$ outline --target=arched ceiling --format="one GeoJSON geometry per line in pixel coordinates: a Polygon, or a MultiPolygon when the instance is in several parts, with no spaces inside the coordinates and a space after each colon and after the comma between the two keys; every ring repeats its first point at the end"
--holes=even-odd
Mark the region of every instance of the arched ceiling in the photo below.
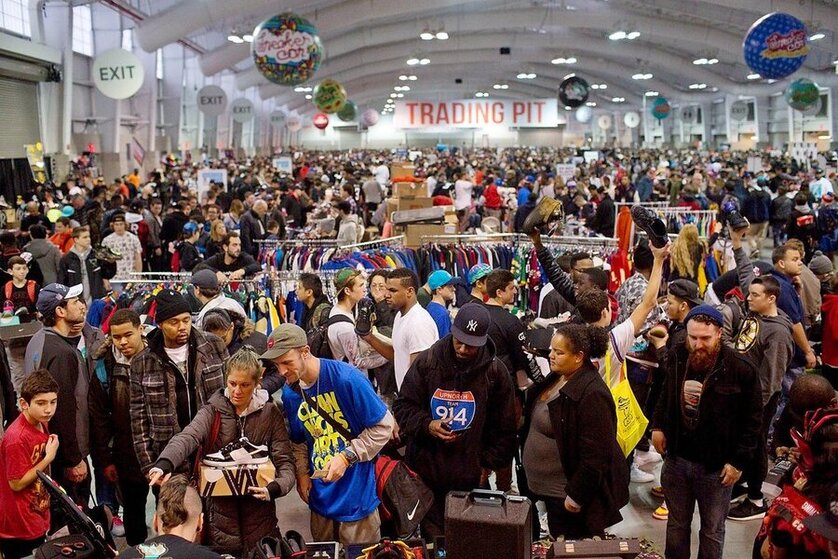
{"type": "Polygon", "coordinates": [[[237,89],[257,88],[260,97],[288,110],[308,113],[314,110],[304,93],[271,84],[252,66],[249,44],[228,43],[226,36],[232,32],[247,33],[262,20],[285,10],[302,14],[318,27],[325,50],[325,58],[313,81],[331,77],[343,82],[351,98],[361,104],[381,108],[395,86],[410,85],[403,99],[435,99],[472,97],[476,91],[488,91],[491,97],[552,97],[563,76],[573,72],[593,83],[608,83],[608,90],[593,92],[592,99],[601,107],[638,106],[647,90],[655,90],[677,102],[706,102],[723,94],[764,95],[782,91],[787,83],[745,79],[750,72],[742,59],[741,42],[752,23],[769,11],[785,11],[805,21],[811,33],[823,31],[825,38],[810,42],[811,51],[804,66],[794,77],[806,76],[823,86],[838,85],[834,62],[838,59],[838,4],[830,0],[695,0],[430,0],[287,0],[279,6],[276,0],[131,0],[132,8],[146,13],[136,27],[136,44],[148,52],[186,38],[206,48],[198,63],[205,76],[232,72],[237,89]],[[449,40],[421,41],[419,34],[425,29],[447,31],[449,40]],[[617,30],[640,32],[635,40],[610,41],[608,35],[617,30]],[[407,66],[406,59],[416,56],[430,58],[428,66],[407,66]],[[575,65],[551,65],[551,58],[575,56],[575,65]],[[694,65],[694,58],[718,58],[715,65],[694,65]],[[536,80],[517,80],[518,72],[536,72],[536,80]],[[631,78],[634,73],[653,73],[653,79],[639,81],[631,78]],[[399,74],[417,74],[418,81],[399,82],[399,74]],[[492,90],[494,83],[509,84],[508,90],[492,90]],[[688,88],[693,83],[707,84],[703,91],[688,88]],[[499,55],[500,47],[510,47],[511,55],[499,55]],[[626,103],[611,103],[612,97],[625,97],[626,103]]]}

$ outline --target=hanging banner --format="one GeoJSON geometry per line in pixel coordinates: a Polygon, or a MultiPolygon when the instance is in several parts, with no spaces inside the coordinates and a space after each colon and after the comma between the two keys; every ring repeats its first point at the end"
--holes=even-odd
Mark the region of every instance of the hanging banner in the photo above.
{"type": "Polygon", "coordinates": [[[557,99],[539,99],[526,101],[469,99],[452,101],[396,101],[394,116],[394,126],[398,128],[428,128],[432,127],[453,128],[477,128],[491,125],[513,127],[527,127],[550,128],[559,125],[557,99]]]}
{"type": "Polygon", "coordinates": [[[221,169],[203,168],[198,170],[197,179],[197,189],[198,200],[202,199],[202,195],[209,190],[210,182],[214,182],[218,184],[222,185],[224,191],[227,191],[227,169],[221,169]]]}

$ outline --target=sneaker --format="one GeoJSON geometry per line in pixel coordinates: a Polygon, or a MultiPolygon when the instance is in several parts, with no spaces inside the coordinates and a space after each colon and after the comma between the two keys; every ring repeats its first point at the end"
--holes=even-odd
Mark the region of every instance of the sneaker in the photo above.
{"type": "Polygon", "coordinates": [[[729,224],[732,230],[737,231],[750,228],[750,224],[748,220],[737,211],[732,211],[727,214],[728,225],[729,224]]]}
{"type": "Polygon", "coordinates": [[[755,505],[748,497],[740,503],[730,509],[728,513],[727,518],[734,521],[745,521],[763,518],[768,510],[763,500],[761,505],[755,505]]]}
{"type": "Polygon", "coordinates": [[[744,499],[747,495],[747,485],[748,484],[744,483],[734,485],[732,492],[730,504],[734,504],[738,503],[744,499]]]}
{"type": "Polygon", "coordinates": [[[125,530],[123,522],[120,516],[114,514],[112,521],[111,534],[115,537],[125,537],[125,530]]]}
{"type": "Polygon", "coordinates": [[[652,513],[653,518],[660,520],[664,520],[664,521],[668,520],[668,508],[665,502],[652,513]]]}
{"type": "Polygon", "coordinates": [[[376,317],[375,316],[375,312],[376,306],[374,301],[369,298],[364,298],[359,301],[357,305],[357,316],[355,322],[355,333],[360,336],[365,336],[369,334],[376,317]]]}
{"type": "Polygon", "coordinates": [[[268,450],[266,445],[254,445],[245,437],[227,444],[217,452],[206,455],[203,460],[204,465],[215,467],[224,467],[261,464],[266,463],[269,459],[268,450]]]}
{"type": "Polygon", "coordinates": [[[540,200],[536,206],[525,219],[521,229],[523,233],[529,235],[536,229],[552,221],[564,219],[564,213],[563,204],[559,201],[553,198],[546,196],[540,200]]]}
{"type": "Polygon", "coordinates": [[[630,479],[632,483],[646,483],[651,482],[655,480],[654,474],[649,473],[642,470],[638,468],[636,464],[632,464],[631,470],[630,479]]]}
{"type": "Polygon", "coordinates": [[[650,493],[655,497],[660,498],[664,498],[664,491],[662,487],[663,486],[655,486],[651,488],[650,493]]]}
{"type": "Polygon", "coordinates": [[[632,219],[637,227],[647,234],[650,242],[657,248],[663,248],[668,242],[668,236],[665,223],[659,218],[654,210],[638,205],[636,205],[631,208],[632,219]]]}
{"type": "Polygon", "coordinates": [[[663,458],[657,451],[652,448],[648,451],[635,451],[634,459],[634,463],[637,467],[641,467],[652,464],[662,462],[663,458]]]}

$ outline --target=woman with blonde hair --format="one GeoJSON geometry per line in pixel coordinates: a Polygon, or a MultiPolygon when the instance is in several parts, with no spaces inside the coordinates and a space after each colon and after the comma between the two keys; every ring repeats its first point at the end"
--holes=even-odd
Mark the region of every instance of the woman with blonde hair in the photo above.
{"type": "Polygon", "coordinates": [[[206,251],[205,258],[209,258],[219,253],[223,252],[222,242],[227,232],[227,229],[224,223],[221,219],[217,219],[211,223],[208,242],[206,244],[206,251]]]}
{"type": "Polygon", "coordinates": [[[228,231],[238,231],[240,228],[239,222],[242,215],[245,211],[244,205],[240,200],[234,199],[231,203],[228,214],[224,217],[223,222],[228,231]]]}
{"type": "Polygon", "coordinates": [[[676,279],[688,279],[697,283],[699,273],[699,269],[707,252],[704,242],[700,240],[697,225],[689,223],[685,225],[672,245],[671,254],[671,269],[669,281],[676,279]]]}

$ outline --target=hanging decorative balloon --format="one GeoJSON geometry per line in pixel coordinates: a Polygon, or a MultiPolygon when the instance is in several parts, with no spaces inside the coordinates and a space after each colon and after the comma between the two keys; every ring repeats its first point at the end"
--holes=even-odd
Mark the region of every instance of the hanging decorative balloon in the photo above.
{"type": "Polygon", "coordinates": [[[286,126],[290,132],[296,132],[302,129],[302,118],[298,115],[289,115],[286,120],[286,126]]]}
{"type": "Polygon", "coordinates": [[[624,116],[624,124],[629,128],[635,128],[639,126],[640,122],[640,115],[634,111],[629,111],[624,116]]]}
{"type": "Polygon", "coordinates": [[[253,33],[254,38],[251,49],[256,67],[265,78],[274,83],[286,86],[298,85],[312,78],[318,69],[323,57],[323,48],[316,27],[307,20],[293,13],[283,13],[266,20],[257,26],[253,33]]]}
{"type": "Polygon", "coordinates": [[[816,103],[820,97],[820,92],[818,86],[813,82],[805,77],[792,82],[787,88],[784,94],[786,100],[789,106],[798,111],[804,111],[816,103]]]}
{"type": "Polygon", "coordinates": [[[328,126],[329,122],[329,117],[324,113],[317,113],[312,117],[312,122],[315,127],[323,131],[328,126]]]}
{"type": "Polygon", "coordinates": [[[800,111],[803,116],[814,116],[820,113],[823,106],[822,97],[819,96],[815,103],[811,105],[804,110],[800,111]]]}
{"type": "Polygon", "coordinates": [[[346,90],[340,83],[331,79],[326,79],[314,87],[313,94],[313,101],[316,107],[324,113],[331,114],[340,110],[345,105],[347,98],[346,90]]]}
{"type": "Polygon", "coordinates": [[[337,115],[340,120],[344,122],[350,122],[354,120],[357,116],[357,107],[355,103],[350,100],[346,100],[346,101],[342,108],[337,111],[337,115]]]}
{"type": "Polygon", "coordinates": [[[371,108],[365,110],[361,115],[360,122],[362,126],[368,128],[373,126],[378,123],[380,115],[377,110],[371,108]]]}
{"type": "Polygon", "coordinates": [[[593,113],[592,109],[587,106],[581,106],[576,110],[575,115],[576,120],[581,123],[587,123],[591,120],[593,113]]]}
{"type": "Polygon", "coordinates": [[[662,120],[668,117],[671,111],[671,107],[667,99],[662,97],[658,97],[652,102],[651,107],[651,113],[653,117],[659,120],[662,120]]]}
{"type": "Polygon", "coordinates": [[[574,108],[578,107],[584,104],[588,98],[590,87],[587,81],[577,76],[573,76],[564,80],[560,85],[558,91],[559,102],[564,106],[574,108]]]}
{"type": "Polygon", "coordinates": [[[795,17],[785,13],[775,12],[762,17],[752,25],[743,42],[743,51],[746,64],[764,79],[781,79],[790,75],[801,67],[809,53],[808,38],[805,24],[795,17]]]}
{"type": "Polygon", "coordinates": [[[612,124],[612,119],[610,115],[606,114],[599,116],[597,124],[600,129],[605,130],[609,129],[612,124]]]}

